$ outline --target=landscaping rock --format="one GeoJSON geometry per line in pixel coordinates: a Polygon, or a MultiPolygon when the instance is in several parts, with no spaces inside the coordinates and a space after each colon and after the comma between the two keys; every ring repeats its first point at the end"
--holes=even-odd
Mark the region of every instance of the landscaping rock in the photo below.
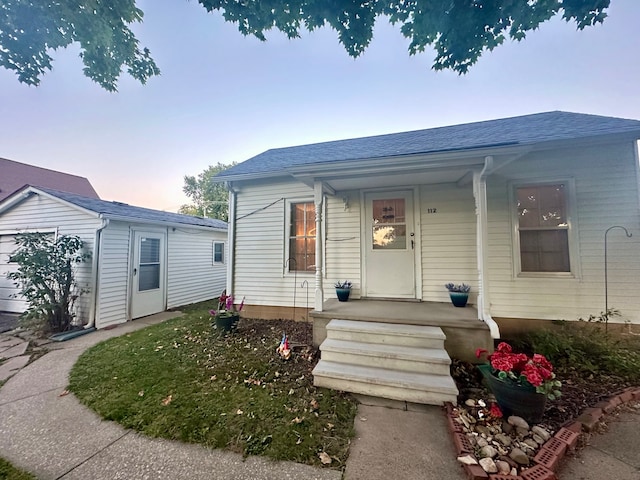
{"type": "Polygon", "coordinates": [[[546,442],[545,441],[543,438],[536,434],[533,434],[531,438],[535,441],[537,445],[542,445],[546,442]]]}
{"type": "Polygon", "coordinates": [[[492,446],[491,445],[487,445],[487,446],[482,447],[479,453],[480,453],[480,457],[485,458],[487,457],[492,458],[498,455],[498,451],[492,446]]]}
{"type": "Polygon", "coordinates": [[[528,423],[522,418],[518,416],[510,416],[507,420],[509,424],[514,426],[518,428],[524,429],[528,431],[530,427],[528,423]]]}
{"type": "Polygon", "coordinates": [[[471,455],[466,455],[462,456],[458,456],[457,458],[458,462],[459,462],[466,465],[477,465],[478,463],[476,459],[471,455]]]}
{"type": "Polygon", "coordinates": [[[494,473],[498,472],[497,466],[496,465],[492,458],[488,457],[486,457],[479,460],[479,463],[485,472],[490,473],[494,473]]]}
{"type": "Polygon", "coordinates": [[[488,441],[485,438],[481,437],[477,437],[476,444],[477,446],[481,448],[485,447],[489,445],[488,441]]]}
{"type": "Polygon", "coordinates": [[[512,441],[510,437],[506,435],[501,433],[501,434],[496,435],[495,438],[499,443],[507,447],[511,445],[512,441]]]}
{"type": "Polygon", "coordinates": [[[536,425],[531,430],[533,434],[537,435],[543,439],[545,441],[549,440],[551,437],[550,433],[548,431],[541,427],[536,425]]]}
{"type": "Polygon", "coordinates": [[[538,447],[539,446],[537,442],[534,440],[530,438],[526,438],[523,443],[529,447],[533,450],[536,450],[538,447]]]}
{"type": "Polygon", "coordinates": [[[530,461],[529,457],[522,450],[518,448],[514,448],[511,452],[509,456],[513,460],[520,465],[529,465],[530,461]]]}
{"type": "Polygon", "coordinates": [[[512,468],[510,464],[502,460],[499,460],[495,462],[497,469],[497,473],[501,474],[502,475],[506,475],[510,474],[512,468]]]}
{"type": "Polygon", "coordinates": [[[475,431],[482,435],[489,436],[491,435],[491,432],[489,428],[483,425],[478,425],[475,427],[475,431]]]}

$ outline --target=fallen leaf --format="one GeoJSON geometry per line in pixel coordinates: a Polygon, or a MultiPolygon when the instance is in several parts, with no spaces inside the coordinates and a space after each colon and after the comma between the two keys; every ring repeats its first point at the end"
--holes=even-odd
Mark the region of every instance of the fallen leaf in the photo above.
{"type": "Polygon", "coordinates": [[[210,377],[211,382],[212,381],[215,381],[217,379],[217,375],[214,375],[210,377]]]}
{"type": "Polygon", "coordinates": [[[237,415],[242,415],[243,413],[244,412],[240,409],[239,408],[236,412],[237,415]]]}
{"type": "Polygon", "coordinates": [[[296,442],[296,445],[298,445],[302,443],[303,441],[301,437],[299,437],[296,442]]]}
{"type": "Polygon", "coordinates": [[[138,396],[142,397],[143,395],[144,397],[144,391],[142,390],[138,392],[138,396]]]}
{"type": "Polygon", "coordinates": [[[360,417],[360,420],[364,422],[368,420],[367,419],[366,417],[360,417]]]}
{"type": "Polygon", "coordinates": [[[334,428],[334,424],[330,423],[327,423],[327,427],[328,429],[332,429],[334,428]]]}
{"type": "Polygon", "coordinates": [[[318,455],[320,459],[323,464],[331,464],[332,460],[330,456],[325,452],[322,452],[318,454],[318,455]]]}
{"type": "Polygon", "coordinates": [[[161,403],[162,403],[163,406],[168,406],[172,401],[172,395],[168,395],[167,397],[163,399],[161,403]]]}
{"type": "Polygon", "coordinates": [[[63,390],[59,395],[60,397],[68,395],[70,393],[69,390],[63,390]]]}
{"type": "Polygon", "coordinates": [[[298,424],[302,423],[304,419],[304,417],[300,418],[299,417],[295,417],[292,421],[291,423],[298,424]]]}
{"type": "Polygon", "coordinates": [[[319,406],[318,402],[314,399],[312,399],[310,403],[312,411],[313,410],[317,410],[319,407],[319,406]]]}
{"type": "Polygon", "coordinates": [[[291,390],[290,388],[289,395],[293,395],[295,392],[293,388],[291,390]]]}

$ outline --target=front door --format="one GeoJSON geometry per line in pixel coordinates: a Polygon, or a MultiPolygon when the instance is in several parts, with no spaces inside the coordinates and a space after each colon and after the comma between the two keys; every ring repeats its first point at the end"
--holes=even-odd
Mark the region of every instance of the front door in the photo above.
{"type": "Polygon", "coordinates": [[[398,190],[400,191],[372,192],[365,194],[365,243],[364,248],[365,296],[381,298],[416,298],[415,265],[415,242],[413,200],[413,192],[409,190],[398,190]]]}
{"type": "Polygon", "coordinates": [[[165,300],[166,282],[165,268],[166,234],[162,232],[156,232],[134,231],[132,283],[131,318],[137,318],[164,311],[166,304],[165,300]]]}

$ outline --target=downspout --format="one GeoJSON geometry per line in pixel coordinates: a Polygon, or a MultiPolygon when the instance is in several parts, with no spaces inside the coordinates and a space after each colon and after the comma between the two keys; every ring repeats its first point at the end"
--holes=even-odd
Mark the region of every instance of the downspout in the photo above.
{"type": "Polygon", "coordinates": [[[479,319],[488,325],[492,338],[500,338],[500,333],[498,325],[493,319],[490,314],[490,295],[489,284],[486,271],[488,263],[488,224],[487,201],[486,183],[487,171],[493,166],[493,157],[487,155],[482,171],[473,173],[473,191],[476,205],[477,233],[477,247],[478,281],[479,288],[478,299],[478,313],[479,319]]]}
{"type": "Polygon", "coordinates": [[[99,260],[102,238],[102,232],[109,224],[109,219],[103,218],[101,213],[100,217],[102,221],[102,225],[95,231],[94,250],[92,260],[92,284],[93,288],[90,309],[89,322],[83,327],[86,329],[94,328],[96,321],[99,290],[98,280],[99,276],[98,271],[100,263],[99,260]]]}
{"type": "Polygon", "coordinates": [[[322,182],[316,181],[314,185],[315,226],[316,224],[315,267],[315,310],[319,312],[323,311],[324,294],[323,291],[323,236],[323,230],[322,226],[323,222],[322,214],[324,194],[322,182]]]}
{"type": "Polygon", "coordinates": [[[231,182],[227,182],[226,185],[229,191],[229,212],[228,235],[227,241],[228,245],[228,250],[226,290],[227,293],[232,294],[233,292],[235,265],[235,251],[236,215],[237,193],[231,182]]]}

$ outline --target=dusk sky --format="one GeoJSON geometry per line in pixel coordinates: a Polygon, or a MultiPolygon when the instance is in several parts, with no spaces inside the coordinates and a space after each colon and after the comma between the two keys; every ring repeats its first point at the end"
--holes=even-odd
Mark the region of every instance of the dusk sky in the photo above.
{"type": "Polygon", "coordinates": [[[353,60],[339,43],[335,32],[326,28],[291,41],[278,31],[269,32],[267,43],[241,35],[233,24],[225,23],[219,14],[208,14],[197,2],[181,0],[139,0],[137,4],[145,12],[144,23],[133,27],[142,45],[149,48],[163,74],[142,85],[123,74],[118,93],[108,93],[83,75],[77,47],[54,53],[54,70],[43,77],[40,87],[21,85],[13,73],[0,68],[0,157],[87,177],[102,198],[173,212],[189,200],[182,193],[184,175],[197,175],[209,165],[244,160],[271,148],[412,130],[554,110],[559,110],[640,119],[640,0],[613,0],[604,24],[581,31],[558,18],[546,23],[520,43],[509,41],[492,52],[485,53],[467,75],[432,71],[433,50],[411,57],[407,53],[408,40],[384,19],[378,19],[372,44],[360,58],[353,60]]]}

